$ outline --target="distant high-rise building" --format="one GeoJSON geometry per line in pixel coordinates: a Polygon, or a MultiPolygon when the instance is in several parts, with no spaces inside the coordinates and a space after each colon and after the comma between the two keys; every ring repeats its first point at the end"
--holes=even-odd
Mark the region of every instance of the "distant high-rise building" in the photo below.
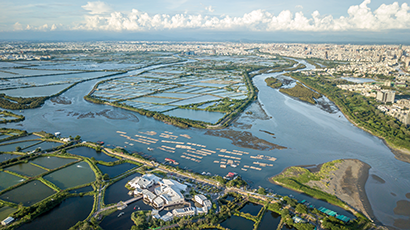
{"type": "Polygon", "coordinates": [[[408,69],[410,65],[410,57],[406,57],[405,60],[405,67],[408,69]]]}
{"type": "Polygon", "coordinates": [[[395,97],[395,93],[394,91],[384,90],[382,91],[378,91],[376,97],[376,99],[382,102],[387,103],[387,102],[394,103],[395,97]]]}
{"type": "Polygon", "coordinates": [[[329,52],[325,51],[325,59],[328,59],[328,53],[329,52]]]}

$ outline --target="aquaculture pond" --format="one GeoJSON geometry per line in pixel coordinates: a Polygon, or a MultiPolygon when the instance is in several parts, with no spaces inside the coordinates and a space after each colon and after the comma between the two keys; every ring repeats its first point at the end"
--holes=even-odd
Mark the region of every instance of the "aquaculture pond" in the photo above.
{"type": "Polygon", "coordinates": [[[43,142],[38,144],[25,149],[24,148],[24,152],[28,152],[38,149],[36,148],[41,148],[41,150],[49,150],[62,145],[62,143],[56,142],[43,142]]]}
{"type": "Polygon", "coordinates": [[[279,225],[281,218],[281,216],[275,212],[269,211],[265,213],[258,227],[258,230],[264,230],[277,229],[278,224],[279,225]]]}
{"type": "Polygon", "coordinates": [[[106,166],[98,164],[98,166],[103,174],[108,174],[110,178],[113,178],[131,169],[139,166],[134,164],[128,163],[125,163],[121,164],[113,166],[106,166]]]}
{"type": "Polygon", "coordinates": [[[42,200],[55,193],[55,191],[50,188],[42,183],[42,182],[35,180],[34,180],[5,193],[1,195],[0,194],[0,199],[18,204],[21,203],[25,206],[30,206],[42,200]]]}
{"type": "Polygon", "coordinates": [[[95,175],[93,171],[90,167],[85,161],[80,162],[44,176],[44,179],[48,180],[53,183],[57,186],[62,189],[66,189],[72,187],[73,187],[92,182],[95,180],[95,175]]]}
{"type": "Polygon", "coordinates": [[[6,90],[0,90],[0,93],[3,93],[10,96],[17,97],[38,97],[54,95],[55,94],[70,86],[72,84],[58,84],[60,85],[43,86],[37,87],[21,88],[6,90]]]}
{"type": "Polygon", "coordinates": [[[129,190],[125,188],[125,185],[132,179],[138,176],[142,175],[138,173],[134,173],[118,181],[106,188],[104,199],[104,203],[106,204],[117,203],[120,201],[125,201],[131,198],[128,194],[129,190]]]}
{"type": "Polygon", "coordinates": [[[248,202],[246,205],[239,210],[240,211],[244,213],[248,213],[254,216],[257,216],[259,212],[263,206],[261,205],[256,204],[254,203],[248,202]]]}
{"type": "Polygon", "coordinates": [[[10,135],[2,134],[0,136],[0,140],[10,137],[10,135]]]}
{"type": "Polygon", "coordinates": [[[90,158],[94,157],[95,159],[99,161],[112,162],[118,160],[117,158],[111,157],[102,152],[98,152],[95,150],[91,148],[85,147],[78,147],[68,151],[69,153],[81,156],[90,158]]]}
{"type": "Polygon", "coordinates": [[[25,176],[32,177],[36,176],[45,172],[47,171],[39,167],[33,165],[29,163],[20,163],[6,168],[4,169],[6,170],[20,174],[25,176]]]}
{"type": "Polygon", "coordinates": [[[0,144],[4,144],[16,142],[20,141],[24,141],[37,139],[41,139],[41,137],[34,135],[28,135],[26,136],[20,137],[16,139],[8,140],[9,141],[0,142],[0,144]]]}
{"type": "Polygon", "coordinates": [[[17,184],[23,181],[24,181],[24,179],[14,175],[4,172],[0,172],[0,191],[1,191],[7,188],[17,184]]]}
{"type": "Polygon", "coordinates": [[[64,229],[68,229],[74,225],[79,221],[84,220],[91,212],[94,200],[92,196],[84,196],[82,197],[75,197],[69,198],[65,200],[60,204],[51,210],[41,215],[29,223],[27,223],[16,229],[23,230],[45,230],[64,229]]]}
{"type": "Polygon", "coordinates": [[[232,215],[231,217],[221,223],[221,226],[225,228],[228,228],[234,230],[246,230],[253,229],[254,222],[250,220],[248,220],[244,218],[232,215]]]}
{"type": "Polygon", "coordinates": [[[205,95],[201,96],[193,98],[180,101],[171,103],[173,105],[179,106],[184,105],[194,104],[211,101],[216,101],[221,99],[221,98],[209,95],[205,95]]]}
{"type": "Polygon", "coordinates": [[[179,109],[175,109],[165,113],[163,114],[176,117],[186,118],[187,119],[203,121],[204,122],[215,123],[225,115],[224,113],[216,112],[211,112],[199,110],[179,109]]]}
{"type": "Polygon", "coordinates": [[[19,147],[22,149],[23,149],[31,145],[33,145],[40,142],[41,141],[35,140],[33,141],[28,141],[16,143],[4,145],[0,146],[0,151],[3,152],[11,152],[16,151],[16,148],[19,147]]]}
{"type": "Polygon", "coordinates": [[[11,207],[5,206],[3,207],[1,207],[0,210],[0,219],[1,221],[8,217],[8,216],[18,210],[16,209],[11,207]]]}
{"type": "Polygon", "coordinates": [[[21,156],[23,155],[8,154],[0,154],[0,162],[2,162],[6,161],[10,159],[16,158],[21,156]]]}
{"type": "Polygon", "coordinates": [[[77,159],[62,158],[58,157],[46,156],[48,157],[39,157],[29,162],[49,169],[53,169],[58,168],[64,165],[68,164],[72,162],[77,161],[77,159]]]}

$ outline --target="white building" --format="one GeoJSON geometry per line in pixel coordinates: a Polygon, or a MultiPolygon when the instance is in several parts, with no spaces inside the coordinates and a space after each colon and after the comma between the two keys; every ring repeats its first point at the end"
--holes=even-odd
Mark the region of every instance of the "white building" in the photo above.
{"type": "Polygon", "coordinates": [[[14,218],[12,217],[8,217],[2,221],[1,224],[5,226],[9,224],[14,221],[14,218]]]}
{"type": "Polygon", "coordinates": [[[145,174],[140,177],[136,177],[127,183],[133,188],[138,188],[145,189],[150,187],[156,183],[162,180],[162,179],[152,174],[145,174]]]}
{"type": "Polygon", "coordinates": [[[165,203],[165,205],[172,205],[184,203],[184,196],[178,191],[171,188],[169,188],[169,190],[165,193],[159,196],[163,199],[165,203]]]}
{"type": "Polygon", "coordinates": [[[155,219],[159,219],[162,217],[159,215],[159,211],[154,209],[153,209],[151,213],[152,217],[155,219]]]}
{"type": "Polygon", "coordinates": [[[196,209],[192,207],[186,207],[188,208],[174,209],[172,212],[175,217],[192,216],[196,214],[196,209]]]}
{"type": "Polygon", "coordinates": [[[195,195],[194,198],[195,202],[196,202],[204,207],[200,208],[197,208],[198,215],[199,214],[206,213],[210,210],[212,206],[212,202],[205,197],[204,195],[200,194],[199,195],[195,195]]]}
{"type": "Polygon", "coordinates": [[[204,206],[204,203],[207,199],[204,195],[200,194],[199,195],[195,195],[194,198],[196,202],[203,206],[204,206]]]}
{"type": "Polygon", "coordinates": [[[137,187],[136,189],[135,187],[134,194],[134,195],[138,196],[143,195],[142,192],[144,190],[137,187]]]}
{"type": "Polygon", "coordinates": [[[152,203],[152,202],[156,197],[156,195],[148,190],[146,190],[146,189],[142,191],[143,197],[143,198],[151,203],[152,203]]]}
{"type": "Polygon", "coordinates": [[[174,180],[170,179],[164,179],[158,183],[161,183],[159,184],[165,186],[174,187],[180,190],[181,191],[186,191],[187,187],[187,185],[182,184],[174,180]]]}
{"type": "Polygon", "coordinates": [[[160,219],[166,222],[169,221],[171,221],[173,218],[173,214],[170,212],[168,212],[168,213],[161,217],[160,219]]]}

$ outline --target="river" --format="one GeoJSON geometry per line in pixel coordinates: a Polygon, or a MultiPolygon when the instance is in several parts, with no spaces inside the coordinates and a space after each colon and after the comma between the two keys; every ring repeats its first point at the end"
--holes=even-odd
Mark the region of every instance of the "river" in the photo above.
{"type": "MultiPolygon", "coordinates": [[[[246,131],[257,137],[288,148],[283,150],[276,149],[268,151],[256,150],[234,146],[229,139],[205,135],[206,130],[196,129],[181,129],[132,112],[110,106],[93,104],[84,100],[83,96],[87,94],[99,80],[93,80],[81,83],[61,95],[71,100],[71,104],[59,104],[48,101],[40,108],[32,109],[21,112],[26,118],[23,122],[2,125],[4,127],[25,129],[30,132],[43,130],[50,133],[61,132],[62,136],[73,136],[80,135],[84,140],[95,141],[101,140],[111,146],[126,146],[127,150],[144,152],[155,157],[161,162],[166,157],[170,157],[180,162],[180,167],[192,169],[198,172],[206,171],[214,174],[225,175],[230,171],[237,171],[245,180],[252,181],[252,187],[262,186],[270,188],[282,195],[291,194],[299,199],[304,199],[318,206],[323,206],[333,209],[342,214],[350,215],[341,209],[270,183],[268,178],[279,173],[286,167],[295,165],[318,164],[341,158],[349,158],[358,159],[365,162],[371,166],[370,173],[378,176],[386,182],[381,184],[370,176],[366,185],[367,194],[375,215],[379,221],[386,225],[393,226],[395,219],[404,217],[393,213],[397,201],[406,199],[405,195],[410,189],[410,175],[409,164],[395,159],[394,155],[380,139],[365,132],[351,124],[341,112],[328,113],[317,105],[311,105],[291,98],[274,89],[267,87],[264,81],[265,77],[277,76],[282,73],[271,73],[254,76],[253,81],[258,90],[258,102],[262,105],[260,109],[258,103],[254,103],[246,109],[254,114],[243,113],[228,130],[241,131],[246,131]],[[184,134],[190,135],[191,139],[178,138],[178,141],[187,141],[204,145],[211,150],[219,148],[234,150],[246,151],[254,155],[262,154],[278,158],[271,167],[267,167],[260,171],[253,170],[243,171],[238,168],[231,168],[223,169],[212,161],[221,159],[215,154],[203,159],[201,163],[186,160],[179,155],[165,152],[158,150],[148,151],[146,145],[135,143],[132,147],[126,144],[126,139],[118,135],[117,131],[122,131],[133,136],[139,132],[154,131],[158,133],[165,131],[172,132],[177,136],[184,134]],[[128,119],[118,119],[114,116],[110,118],[96,114],[104,110],[110,110],[112,114],[124,115],[131,114],[128,119]],[[268,131],[275,134],[274,137],[260,130],[268,131]],[[91,112],[94,116],[79,116],[91,112]],[[130,119],[135,116],[139,119],[130,119]]],[[[251,165],[254,159],[242,159],[241,164],[251,165]]],[[[149,67],[134,72],[134,74],[156,67],[149,67]]],[[[300,61],[310,69],[315,68],[304,61],[300,61]]],[[[164,144],[160,142],[149,147],[157,147],[164,144]]]]}

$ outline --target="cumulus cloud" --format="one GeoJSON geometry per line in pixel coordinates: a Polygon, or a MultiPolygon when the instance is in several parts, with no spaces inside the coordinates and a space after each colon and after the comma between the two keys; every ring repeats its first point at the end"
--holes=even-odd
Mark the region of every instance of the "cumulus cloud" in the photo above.
{"type": "MultiPolygon", "coordinates": [[[[268,31],[337,31],[356,30],[375,31],[391,29],[410,29],[410,8],[407,3],[403,3],[401,6],[396,2],[389,5],[382,4],[379,8],[373,11],[367,6],[372,0],[365,0],[359,5],[352,5],[347,11],[347,15],[335,18],[331,15],[326,15],[322,16],[318,11],[313,12],[310,16],[306,16],[301,12],[292,13],[290,10],[284,10],[277,15],[272,14],[264,10],[255,10],[240,17],[232,17],[228,15],[214,16],[209,16],[200,14],[194,15],[190,15],[186,13],[173,15],[163,14],[150,15],[144,12],[134,9],[128,14],[124,14],[120,12],[112,12],[108,15],[101,15],[109,10],[103,2],[88,2],[83,8],[91,12],[85,16],[85,21],[74,29],[97,30],[126,31],[137,31],[158,30],[184,28],[198,28],[218,30],[237,30],[268,31]]],[[[207,10],[213,13],[213,9],[210,5],[207,10]]]]}
{"type": "Polygon", "coordinates": [[[213,13],[215,9],[213,9],[211,5],[204,8],[206,9],[206,10],[212,13],[212,11],[213,13]]]}
{"type": "Polygon", "coordinates": [[[91,12],[88,13],[95,15],[103,14],[110,11],[111,10],[109,6],[108,6],[103,2],[99,1],[96,1],[92,2],[87,2],[87,4],[81,7],[84,9],[91,12]]]}
{"type": "Polygon", "coordinates": [[[16,22],[13,26],[14,31],[24,30],[23,29],[22,23],[21,25],[19,22],[18,22],[16,22]]]}

